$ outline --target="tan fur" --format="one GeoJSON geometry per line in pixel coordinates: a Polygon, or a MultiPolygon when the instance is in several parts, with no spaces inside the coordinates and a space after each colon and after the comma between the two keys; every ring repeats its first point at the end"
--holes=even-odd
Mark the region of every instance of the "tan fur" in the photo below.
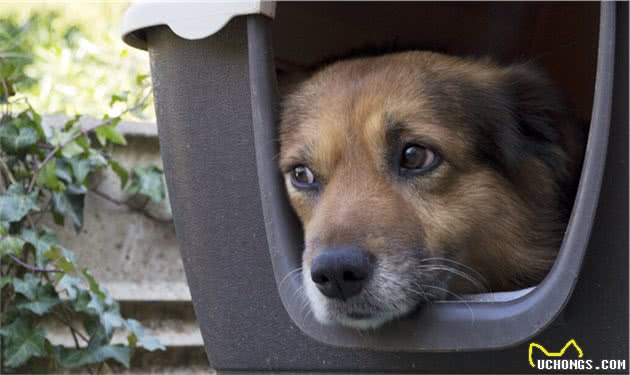
{"type": "MultiPolygon", "coordinates": [[[[308,267],[312,259],[323,249],[338,245],[353,244],[382,259],[410,259],[422,251],[423,257],[444,257],[458,261],[481,273],[492,291],[508,290],[530,285],[541,280],[551,266],[558,249],[564,227],[558,210],[557,193],[550,170],[537,159],[526,159],[515,173],[524,182],[517,186],[475,158],[475,146],[467,122],[472,114],[457,82],[491,90],[510,72],[487,61],[474,61],[432,53],[409,52],[385,56],[345,61],[330,66],[317,73],[286,98],[282,112],[280,168],[287,174],[297,164],[307,164],[321,181],[321,191],[305,193],[292,187],[287,176],[287,188],[292,205],[303,223],[305,239],[304,266],[308,267]],[[390,119],[406,125],[402,143],[424,143],[436,146],[443,158],[441,165],[428,174],[404,180],[392,174],[387,161],[386,133],[390,119]]],[[[454,276],[448,286],[455,293],[480,291],[478,286],[454,276]]],[[[573,146],[573,151],[560,147],[556,150],[560,158],[568,160],[580,149],[573,146]]]]}

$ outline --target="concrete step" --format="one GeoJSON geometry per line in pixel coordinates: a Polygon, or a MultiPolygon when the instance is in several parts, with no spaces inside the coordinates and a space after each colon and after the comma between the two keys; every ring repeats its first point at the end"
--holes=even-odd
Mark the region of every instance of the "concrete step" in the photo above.
{"type": "MultiPolygon", "coordinates": [[[[194,375],[211,373],[207,360],[200,331],[194,313],[191,301],[179,300],[171,301],[119,300],[122,317],[136,319],[144,325],[146,332],[154,336],[166,347],[166,351],[159,351],[149,352],[138,348],[133,355],[130,370],[113,363],[109,363],[114,374],[159,374],[194,375]]],[[[71,347],[75,346],[73,338],[68,328],[57,320],[48,320],[42,325],[49,331],[49,339],[53,344],[71,347]]],[[[51,369],[49,365],[43,361],[38,361],[23,373],[66,373],[71,374],[82,373],[77,371],[63,371],[59,369],[51,369]]],[[[127,343],[126,333],[118,331],[113,335],[112,343],[127,343]]],[[[84,333],[81,322],[74,319],[73,326],[84,333]]]]}
{"type": "Polygon", "coordinates": [[[166,351],[162,352],[149,352],[141,350],[133,354],[130,369],[126,369],[122,366],[112,365],[113,372],[117,374],[163,374],[186,375],[209,374],[214,372],[209,367],[205,351],[203,346],[193,346],[191,347],[183,346],[177,347],[168,347],[166,351]]]}
{"type": "MultiPolygon", "coordinates": [[[[124,367],[110,361],[109,365],[111,373],[103,370],[92,372],[102,374],[107,373],[131,375],[142,374],[203,375],[214,374],[215,372],[209,368],[205,353],[203,347],[186,347],[185,346],[168,348],[165,352],[148,352],[141,350],[136,351],[132,358],[131,364],[129,370],[124,367]]],[[[17,374],[89,374],[85,370],[69,369],[63,369],[57,368],[46,361],[41,359],[36,359],[27,367],[22,368],[15,372],[17,374]]]]}
{"type": "MultiPolygon", "coordinates": [[[[142,323],[147,333],[155,337],[167,348],[176,347],[203,347],[203,342],[197,322],[195,318],[192,303],[188,301],[169,302],[159,301],[120,301],[122,317],[136,319],[142,323]]],[[[74,346],[74,340],[70,331],[65,325],[57,320],[51,319],[42,324],[49,331],[50,340],[54,345],[74,346]]],[[[112,341],[114,344],[127,342],[127,332],[118,329],[114,334],[112,341]]],[[[74,320],[72,325],[83,334],[85,334],[80,321],[74,320]]]]}
{"type": "Polygon", "coordinates": [[[111,281],[107,280],[100,283],[108,290],[113,299],[120,301],[151,301],[174,302],[186,302],[190,303],[191,297],[188,285],[184,279],[180,281],[158,282],[153,280],[149,281],[139,281],[135,282],[119,281],[111,281]]]}

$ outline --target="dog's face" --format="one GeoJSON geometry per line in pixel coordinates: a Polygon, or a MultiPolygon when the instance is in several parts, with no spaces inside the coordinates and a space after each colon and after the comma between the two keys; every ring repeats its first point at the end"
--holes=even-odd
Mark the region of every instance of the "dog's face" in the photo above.
{"type": "Polygon", "coordinates": [[[409,52],[340,62],[320,70],[285,99],[282,113],[280,162],[290,200],[304,227],[303,285],[315,316],[320,322],[335,322],[358,328],[374,327],[414,310],[428,300],[441,299],[461,293],[488,290],[503,290],[540,281],[555,257],[564,224],[559,193],[570,171],[562,127],[556,124],[559,109],[545,80],[523,67],[502,68],[486,62],[475,62],[433,53],[409,52]]]}

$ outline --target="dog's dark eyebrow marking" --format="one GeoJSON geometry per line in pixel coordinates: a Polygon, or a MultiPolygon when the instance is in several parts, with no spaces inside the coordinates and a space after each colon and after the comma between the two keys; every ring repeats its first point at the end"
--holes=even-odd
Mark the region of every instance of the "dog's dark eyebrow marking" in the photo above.
{"type": "Polygon", "coordinates": [[[385,140],[388,150],[395,146],[400,142],[401,136],[404,129],[404,125],[400,122],[396,121],[390,113],[385,115],[386,120],[385,129],[385,140]]]}
{"type": "Polygon", "coordinates": [[[386,120],[385,129],[385,142],[387,147],[390,148],[397,146],[406,138],[413,138],[418,144],[427,145],[431,145],[434,141],[431,137],[425,136],[411,128],[411,126],[403,121],[397,120],[390,114],[385,115],[386,120]]]}
{"type": "Polygon", "coordinates": [[[288,173],[291,169],[299,165],[312,166],[312,160],[311,156],[312,150],[308,145],[304,145],[301,147],[297,148],[290,153],[286,158],[283,163],[282,169],[284,173],[288,173]]]}
{"type": "Polygon", "coordinates": [[[396,120],[391,114],[386,114],[385,117],[386,121],[385,128],[385,146],[383,150],[383,158],[388,161],[388,164],[393,167],[398,165],[400,156],[399,151],[401,144],[402,134],[404,130],[404,125],[396,120]]]}

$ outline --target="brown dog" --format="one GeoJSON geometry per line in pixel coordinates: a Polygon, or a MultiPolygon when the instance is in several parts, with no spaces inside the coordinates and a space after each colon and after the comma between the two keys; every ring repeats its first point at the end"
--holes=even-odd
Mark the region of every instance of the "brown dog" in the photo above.
{"type": "Polygon", "coordinates": [[[583,136],[546,78],[528,65],[499,66],[487,60],[476,61],[428,52],[415,51],[342,61],[324,67],[286,97],[282,109],[280,166],[284,174],[291,203],[303,224],[305,243],[302,272],[304,287],[316,319],[322,322],[335,322],[358,328],[374,327],[410,312],[428,300],[486,290],[499,291],[531,286],[541,281],[554,261],[570,212],[583,151],[583,136]]]}

